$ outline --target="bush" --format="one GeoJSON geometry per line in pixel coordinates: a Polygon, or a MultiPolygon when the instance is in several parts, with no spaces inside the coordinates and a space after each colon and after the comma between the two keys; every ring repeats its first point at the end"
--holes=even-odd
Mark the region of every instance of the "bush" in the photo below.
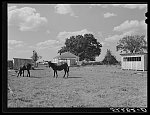
{"type": "Polygon", "coordinates": [[[100,62],[82,62],[81,66],[82,64],[82,66],[91,65],[102,65],[102,63],[100,62]]]}
{"type": "Polygon", "coordinates": [[[100,62],[94,62],[93,65],[102,65],[102,63],[100,62]]]}

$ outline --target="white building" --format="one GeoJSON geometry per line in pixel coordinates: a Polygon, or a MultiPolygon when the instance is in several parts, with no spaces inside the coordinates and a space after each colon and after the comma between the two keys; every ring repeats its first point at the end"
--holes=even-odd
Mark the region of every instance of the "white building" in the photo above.
{"type": "Polygon", "coordinates": [[[34,62],[32,58],[12,58],[14,59],[14,63],[13,67],[14,69],[18,69],[23,65],[29,63],[33,65],[34,62]]]}
{"type": "Polygon", "coordinates": [[[79,57],[69,52],[64,52],[66,53],[62,53],[62,54],[57,56],[53,58],[52,62],[55,63],[59,64],[60,63],[67,62],[68,66],[72,66],[77,65],[78,60],[79,62],[79,57]]]}
{"type": "Polygon", "coordinates": [[[121,63],[122,69],[126,69],[137,70],[143,70],[143,71],[147,70],[147,53],[137,53],[133,54],[129,53],[131,54],[120,54],[121,56],[121,63]]]}

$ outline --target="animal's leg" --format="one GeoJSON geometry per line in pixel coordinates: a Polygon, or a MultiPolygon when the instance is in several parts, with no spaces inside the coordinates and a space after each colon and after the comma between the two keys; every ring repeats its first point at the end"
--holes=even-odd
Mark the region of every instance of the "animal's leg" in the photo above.
{"type": "Polygon", "coordinates": [[[67,79],[69,75],[69,66],[67,69],[67,79]]]}
{"type": "Polygon", "coordinates": [[[67,71],[67,79],[69,75],[69,71],[67,71]]]}
{"type": "Polygon", "coordinates": [[[18,78],[19,75],[19,71],[17,76],[18,78]]]}
{"type": "Polygon", "coordinates": [[[23,72],[23,78],[24,76],[24,70],[22,70],[23,72]]]}
{"type": "Polygon", "coordinates": [[[20,74],[21,77],[21,73],[23,71],[20,69],[19,68],[17,78],[20,74]]]}
{"type": "Polygon", "coordinates": [[[31,71],[27,70],[27,77],[30,77],[30,72],[31,71]]]}
{"type": "Polygon", "coordinates": [[[17,78],[19,76],[20,72],[18,69],[18,71],[17,78]]]}
{"type": "Polygon", "coordinates": [[[21,76],[22,75],[22,71],[23,70],[19,71],[19,75],[21,76]]]}
{"type": "Polygon", "coordinates": [[[55,77],[55,69],[54,72],[54,76],[52,77],[55,77]]]}
{"type": "Polygon", "coordinates": [[[57,70],[56,72],[56,79],[58,77],[57,70]]]}
{"type": "Polygon", "coordinates": [[[30,76],[30,70],[28,70],[29,78],[30,76]]]}
{"type": "Polygon", "coordinates": [[[28,69],[27,71],[27,78],[28,76],[28,69]]]}
{"type": "Polygon", "coordinates": [[[63,78],[64,78],[66,74],[66,70],[64,69],[65,74],[64,74],[63,78]]]}

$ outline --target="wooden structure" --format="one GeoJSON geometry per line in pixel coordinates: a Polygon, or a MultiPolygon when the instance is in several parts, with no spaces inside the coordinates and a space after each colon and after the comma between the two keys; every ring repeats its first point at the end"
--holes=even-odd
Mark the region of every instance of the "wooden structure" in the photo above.
{"type": "Polygon", "coordinates": [[[14,60],[14,69],[19,69],[20,67],[21,66],[25,64],[29,63],[33,65],[34,61],[33,62],[32,58],[27,58],[29,59],[25,58],[26,59],[20,58],[13,58],[14,60]]]}
{"type": "Polygon", "coordinates": [[[53,58],[52,62],[55,63],[59,64],[65,62],[67,62],[68,66],[72,66],[77,65],[78,60],[79,62],[79,57],[69,52],[67,52],[60,54],[61,55],[54,57],[56,58],[53,58]]]}
{"type": "Polygon", "coordinates": [[[131,54],[120,54],[121,56],[121,63],[122,69],[126,69],[137,70],[143,70],[143,71],[147,70],[147,61],[148,57],[147,59],[147,53],[137,53],[133,54],[129,53],[131,54]]]}
{"type": "Polygon", "coordinates": [[[13,69],[13,60],[8,60],[7,64],[8,68],[9,69],[13,69]]]}

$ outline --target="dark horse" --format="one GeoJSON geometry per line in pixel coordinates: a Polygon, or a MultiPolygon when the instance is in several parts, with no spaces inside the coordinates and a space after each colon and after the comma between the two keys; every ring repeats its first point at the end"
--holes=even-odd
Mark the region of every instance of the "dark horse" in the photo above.
{"type": "Polygon", "coordinates": [[[20,75],[21,76],[23,72],[23,78],[24,76],[24,70],[27,70],[28,74],[27,72],[27,78],[29,76],[30,78],[30,74],[31,64],[27,63],[25,66],[25,64],[19,68],[19,71],[17,77],[20,75]]]}
{"type": "Polygon", "coordinates": [[[57,70],[59,71],[64,70],[65,72],[64,76],[62,77],[64,78],[66,74],[67,71],[67,79],[69,75],[69,67],[67,63],[65,63],[61,65],[56,65],[55,63],[51,63],[51,61],[48,62],[49,67],[51,67],[54,71],[54,78],[55,76],[55,72],[57,76],[56,75],[56,79],[58,77],[57,70]]]}

